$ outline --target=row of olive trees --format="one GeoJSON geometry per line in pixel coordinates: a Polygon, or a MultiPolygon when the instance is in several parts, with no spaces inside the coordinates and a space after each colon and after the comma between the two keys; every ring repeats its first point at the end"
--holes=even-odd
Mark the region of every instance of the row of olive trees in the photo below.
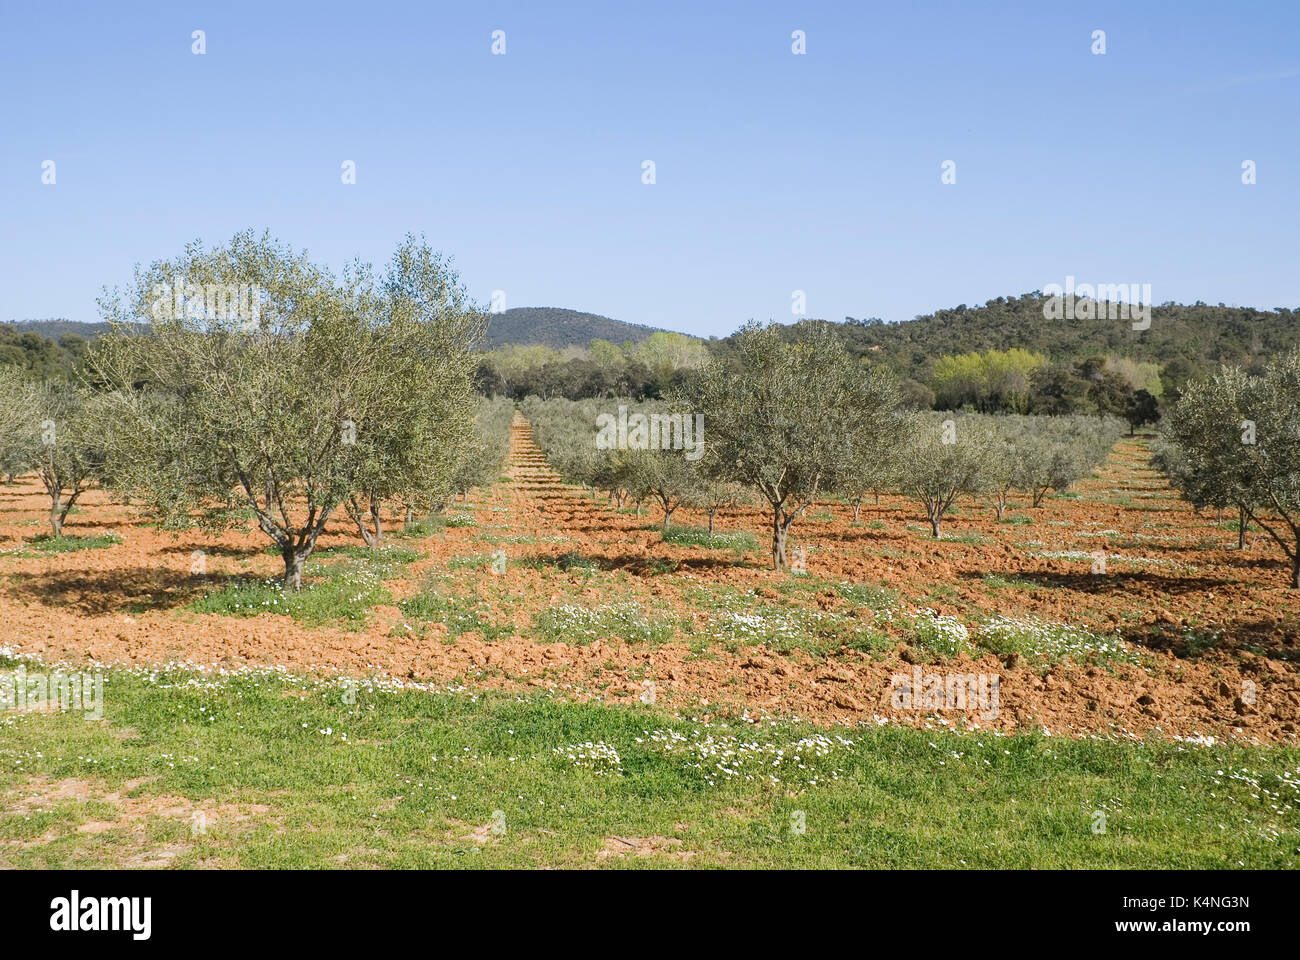
{"type": "Polygon", "coordinates": [[[620,406],[630,414],[681,413],[680,405],[622,400],[581,402],[557,398],[546,400],[528,396],[520,407],[532,427],[534,439],[546,454],[549,462],[567,481],[607,492],[611,504],[621,508],[629,500],[639,508],[645,502],[657,503],[663,511],[662,527],[666,532],[678,507],[695,508],[707,514],[709,535],[713,535],[719,510],[747,501],[744,485],[715,477],[700,463],[687,458],[685,449],[600,449],[593,441],[597,431],[597,417],[603,414],[612,416],[620,406]]]}
{"type": "Polygon", "coordinates": [[[1154,462],[1167,473],[1173,484],[1196,508],[1236,508],[1239,514],[1239,545],[1244,546],[1247,521],[1252,521],[1280,546],[1291,563],[1291,585],[1300,589],[1300,349],[1273,359],[1262,376],[1250,376],[1237,367],[1225,367],[1209,379],[1187,385],[1177,405],[1168,413],[1155,449],[1154,462]]]}
{"type": "Polygon", "coordinates": [[[896,380],[886,371],[854,361],[830,327],[808,323],[791,342],[772,327],[749,325],[740,332],[731,355],[708,363],[673,399],[673,411],[704,414],[704,455],[692,462],[677,451],[600,450],[593,441],[596,410],[589,404],[529,399],[523,409],[550,461],[566,478],[610,491],[611,500],[654,498],[663,506],[665,527],[679,504],[717,510],[715,504],[735,502],[740,492],[751,491],[770,510],[774,566],[787,568],[786,541],[791,527],[816,500],[838,494],[853,503],[855,519],[867,492],[900,491],[923,505],[936,538],[943,516],[961,494],[992,493],[1000,519],[1012,489],[1026,492],[1037,506],[1049,490],[1063,490],[1105,458],[1122,429],[1118,420],[1083,417],[948,417],[905,410],[896,380]]]}
{"type": "Polygon", "coordinates": [[[168,525],[218,528],[246,523],[250,516],[282,552],[286,588],[299,589],[304,566],[328,520],[340,506],[377,542],[380,504],[389,501],[408,510],[435,507],[476,474],[465,461],[484,454],[475,421],[474,352],[486,328],[486,314],[473,304],[450,265],[420,240],[407,236],[383,272],[353,262],[338,276],[265,236],[244,233],[214,250],[192,243],[180,256],[137,269],[129,290],[104,295],[99,306],[113,330],[96,344],[88,359],[87,383],[69,392],[25,383],[10,374],[0,381],[0,440],[7,449],[31,450],[24,461],[40,471],[52,498],[51,522],[55,535],[74,500],[96,479],[143,504],[168,525]]]}
{"type": "Polygon", "coordinates": [[[891,451],[893,455],[872,473],[872,481],[898,490],[923,504],[934,537],[939,537],[942,518],[960,496],[990,495],[998,521],[1002,520],[1013,492],[1029,496],[1034,507],[1039,507],[1049,491],[1064,491],[1092,472],[1107,456],[1122,432],[1122,423],[1117,418],[1078,416],[969,415],[958,417],[923,413],[915,415],[891,451]]]}

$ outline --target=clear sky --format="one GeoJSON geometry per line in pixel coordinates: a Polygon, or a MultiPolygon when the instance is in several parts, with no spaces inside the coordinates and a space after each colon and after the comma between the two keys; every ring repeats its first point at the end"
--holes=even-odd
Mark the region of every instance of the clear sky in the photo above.
{"type": "Polygon", "coordinates": [[[1027,292],[1054,282],[1151,283],[1154,301],[1300,306],[1300,2],[986,3],[646,3],[218,2],[0,2],[0,320],[54,316],[94,321],[100,287],[126,284],[134,264],[172,256],[194,237],[214,244],[249,226],[261,229],[337,268],[354,255],[380,264],[409,230],[451,255],[477,300],[504,290],[507,306],[563,306],[702,335],[725,335],[748,318],[791,320],[791,291],[805,290],[809,316],[905,319],[937,308],[1027,292]],[[506,55],[492,54],[492,31],[506,31],[506,55]],[[792,31],[806,31],[806,55],[792,54],[792,31]],[[205,30],[206,54],[192,54],[193,30],[205,30]],[[55,185],[41,184],[43,161],[55,160],[55,185]],[[1242,185],[1244,160],[1255,161],[1257,184],[1242,185]],[[341,183],[343,161],[356,162],[356,184],[341,183]],[[654,160],[656,183],[642,184],[642,161],[654,160]],[[1091,53],[1096,29],[1106,32],[1106,54],[1091,53]],[[955,163],[956,183],[941,183],[942,163],[955,163]]]}

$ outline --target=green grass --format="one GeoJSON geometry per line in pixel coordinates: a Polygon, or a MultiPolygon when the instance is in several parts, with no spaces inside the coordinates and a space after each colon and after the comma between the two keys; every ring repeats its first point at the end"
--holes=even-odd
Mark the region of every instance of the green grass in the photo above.
{"type": "Polygon", "coordinates": [[[357,544],[326,548],[315,552],[314,556],[323,559],[335,557],[344,557],[374,565],[382,565],[388,570],[395,570],[399,567],[423,559],[424,555],[421,551],[405,546],[388,544],[378,548],[357,544]]]}
{"type": "Polygon", "coordinates": [[[903,614],[900,619],[912,631],[911,642],[923,650],[942,658],[950,658],[971,650],[968,630],[957,618],[947,615],[942,615],[928,609],[909,614],[903,614]]]}
{"type": "Polygon", "coordinates": [[[34,557],[85,550],[106,548],[123,543],[122,537],[114,533],[100,535],[84,536],[66,535],[57,537],[50,534],[39,535],[25,542],[21,547],[11,550],[3,551],[4,555],[20,557],[34,557]]]}
{"type": "Polygon", "coordinates": [[[979,644],[997,654],[1017,654],[1038,664],[1049,664],[1069,659],[1080,663],[1109,664],[1120,662],[1137,662],[1139,658],[1116,634],[1100,635],[1081,627],[1042,621],[1032,617],[1016,618],[996,616],[980,627],[977,638],[979,644]]]}
{"type": "Polygon", "coordinates": [[[1001,590],[1005,589],[1020,590],[1032,590],[1040,588],[1043,584],[1015,576],[1006,576],[990,573],[986,573],[982,579],[983,584],[990,590],[1001,590]]]}
{"type": "Polygon", "coordinates": [[[473,555],[453,557],[446,562],[446,569],[452,572],[485,570],[491,567],[494,560],[493,554],[483,554],[479,555],[473,555]]]}
{"type": "MultiPolygon", "coordinates": [[[[455,638],[467,632],[478,632],[489,642],[512,635],[514,631],[513,625],[495,625],[487,615],[488,606],[476,597],[464,597],[453,595],[445,581],[436,575],[430,575],[415,596],[401,601],[398,605],[407,622],[404,626],[423,636],[423,626],[432,622],[442,623],[447,627],[450,637],[455,638]]],[[[402,630],[401,625],[394,630],[402,630]]]]}
{"type": "Polygon", "coordinates": [[[1287,748],[946,733],[891,726],[823,729],[786,721],[756,725],[733,719],[675,718],[654,708],[563,703],[539,694],[454,693],[304,680],[268,671],[223,678],[179,672],[113,671],[106,673],[104,721],[88,722],[78,713],[7,712],[0,716],[1,865],[23,868],[122,867],[167,852],[174,867],[358,868],[657,866],[942,868],[1296,868],[1300,840],[1300,751],[1287,748]],[[617,838],[641,838],[659,852],[647,857],[599,856],[617,838]],[[83,785],[65,799],[41,798],[68,781],[83,785]],[[1105,813],[1106,833],[1093,833],[1096,811],[1105,813]],[[199,810],[207,829],[192,829],[199,810]],[[93,820],[108,828],[78,831],[93,820]]]}
{"type": "Polygon", "coordinates": [[[322,559],[341,554],[343,559],[309,562],[304,572],[304,588],[296,593],[283,591],[279,579],[236,578],[191,604],[189,608],[199,613],[247,617],[267,613],[285,615],[310,625],[338,622],[357,627],[365,623],[373,606],[391,603],[393,598],[383,583],[403,572],[407,563],[421,555],[415,551],[400,547],[377,550],[361,547],[343,547],[321,552],[322,559]]]}
{"type": "Polygon", "coordinates": [[[855,584],[839,584],[835,588],[842,598],[854,604],[868,608],[880,615],[896,607],[899,602],[898,594],[893,590],[883,586],[855,584]]]}
{"type": "Polygon", "coordinates": [[[758,544],[754,534],[748,531],[734,531],[710,533],[704,528],[673,526],[663,536],[663,541],[672,545],[702,547],[708,549],[728,549],[738,553],[744,553],[758,549],[758,544]]]}
{"type": "Polygon", "coordinates": [[[386,535],[407,539],[423,539],[444,532],[447,525],[443,514],[432,514],[421,519],[414,521],[409,528],[403,525],[389,531],[386,535]]]}
{"type": "Polygon", "coordinates": [[[589,573],[601,570],[601,562],[598,558],[586,556],[576,552],[570,551],[554,556],[541,556],[535,555],[520,558],[512,562],[519,565],[535,569],[557,568],[565,572],[575,571],[589,573]]]}
{"type": "Polygon", "coordinates": [[[580,645],[585,645],[596,641],[617,637],[628,643],[661,644],[671,639],[676,631],[676,624],[672,619],[647,616],[646,611],[634,602],[594,607],[564,605],[543,610],[534,618],[534,625],[538,638],[548,643],[559,642],[580,645]]]}
{"type": "MultiPolygon", "coordinates": [[[[823,659],[844,649],[870,653],[891,648],[895,644],[878,630],[861,622],[858,618],[831,611],[812,610],[802,606],[758,601],[753,595],[737,591],[714,590],[710,593],[696,592],[697,602],[711,613],[711,620],[703,639],[734,652],[755,646],[765,646],[778,653],[789,655],[800,649],[816,659],[823,659]]],[[[801,589],[805,578],[793,578],[790,582],[777,588],[787,596],[801,589]]],[[[816,589],[822,589],[825,582],[809,576],[816,589]]]]}

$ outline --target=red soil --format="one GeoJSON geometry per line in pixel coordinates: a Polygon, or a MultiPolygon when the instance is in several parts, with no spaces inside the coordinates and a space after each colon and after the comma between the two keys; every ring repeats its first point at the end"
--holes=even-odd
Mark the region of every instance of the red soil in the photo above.
{"type": "MultiPolygon", "coordinates": [[[[558,483],[522,421],[515,422],[507,482],[478,492],[473,508],[480,523],[410,543],[427,555],[389,588],[399,599],[415,592],[426,570],[444,570],[448,559],[504,549],[513,560],[571,552],[597,560],[606,572],[590,575],[509,564],[505,574],[467,573],[498,622],[514,622],[517,635],[488,643],[475,633],[452,639],[435,623],[422,638],[390,632],[404,619],[396,607],[379,607],[365,628],[309,627],[277,614],[246,618],[195,614],[185,606],[229,575],[279,576],[281,565],[257,531],[171,534],[144,524],[138,513],[92,491],[66,526],[68,536],[117,531],[126,542],[108,548],[39,557],[0,556],[0,645],[55,661],[148,664],[176,661],[230,668],[261,665],[514,689],[540,688],[568,696],[635,702],[650,679],[662,707],[804,716],[818,721],[943,723],[890,707],[890,676],[911,671],[916,652],[904,646],[880,659],[846,649],[819,660],[799,650],[787,656],[762,647],[694,651],[686,634],[658,646],[608,639],[584,646],[540,642],[526,636],[536,612],[562,604],[591,605],[636,601],[652,614],[706,626],[710,616],[689,599],[692,589],[727,586],[775,601],[789,577],[766,568],[757,554],[742,566],[726,551],[669,546],[649,526],[658,514],[615,513],[603,499],[558,483]],[[206,552],[208,580],[190,574],[193,550],[206,552]],[[486,544],[484,534],[536,538],[539,542],[486,544]]],[[[1117,630],[1146,653],[1144,665],[1105,669],[1064,663],[1046,671],[993,657],[961,658],[923,669],[1001,675],[1000,714],[987,728],[1045,727],[1054,734],[1197,735],[1294,742],[1300,720],[1300,680],[1296,668],[1300,591],[1289,590],[1283,554],[1260,534],[1245,552],[1212,517],[1197,517],[1145,464],[1139,442],[1124,441],[1096,478],[1078,485],[1079,499],[1048,499],[1040,509],[1019,503],[1008,512],[1033,518],[1029,525],[997,524],[986,502],[964,503],[943,532],[980,542],[931,541],[917,506],[893,497],[864,507],[858,525],[842,504],[819,508],[792,530],[792,542],[809,545],[808,574],[834,582],[882,583],[898,591],[910,606],[926,606],[972,623],[983,614],[1030,615],[1103,633],[1117,630]],[[1184,639],[1187,632],[1223,631],[1218,645],[1200,651],[1184,639]],[[1090,553],[1105,548],[1107,573],[1092,575],[1090,553]],[[986,573],[1021,581],[1012,587],[990,585],[986,573]],[[1035,555],[1082,551],[1083,559],[1035,555]]],[[[0,490],[0,550],[40,533],[48,502],[34,479],[0,490]]],[[[763,531],[766,520],[758,509],[736,509],[719,518],[719,529],[763,531]]],[[[794,601],[857,616],[835,590],[828,588],[794,595],[794,601]]],[[[320,541],[322,547],[360,542],[340,513],[320,541]]],[[[673,520],[702,526],[704,517],[681,509],[673,520]]]]}

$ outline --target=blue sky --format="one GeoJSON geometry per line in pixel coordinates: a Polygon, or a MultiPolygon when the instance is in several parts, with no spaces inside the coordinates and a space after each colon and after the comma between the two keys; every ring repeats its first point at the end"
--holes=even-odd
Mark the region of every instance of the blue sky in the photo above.
{"type": "Polygon", "coordinates": [[[1154,301],[1300,306],[1300,50],[1300,3],[1257,3],[617,3],[24,3],[0,1],[0,320],[55,316],[94,321],[100,287],[127,284],[134,263],[173,256],[194,237],[217,244],[244,227],[263,229],[337,268],[354,255],[380,264],[409,230],[451,255],[474,296],[485,304],[498,288],[509,306],[563,306],[702,335],[724,335],[749,318],[791,320],[791,291],[805,290],[809,316],[906,318],[938,308],[1025,292],[1056,282],[1151,283],[1154,301]],[[1091,54],[1093,30],[1106,30],[1106,55],[1091,54]],[[807,54],[791,54],[793,30],[806,31],[807,54]],[[206,31],[206,55],[191,53],[193,29],[206,31]],[[1256,162],[1257,184],[1241,184],[1242,161],[1256,162]],[[506,55],[491,54],[492,32],[506,31],[506,55]],[[357,183],[341,184],[342,161],[356,162],[357,183]],[[56,184],[41,184],[42,161],[55,160],[56,184]],[[642,161],[656,162],[656,184],[642,184],[642,161]],[[956,163],[956,184],[940,183],[943,161],[956,163]]]}

